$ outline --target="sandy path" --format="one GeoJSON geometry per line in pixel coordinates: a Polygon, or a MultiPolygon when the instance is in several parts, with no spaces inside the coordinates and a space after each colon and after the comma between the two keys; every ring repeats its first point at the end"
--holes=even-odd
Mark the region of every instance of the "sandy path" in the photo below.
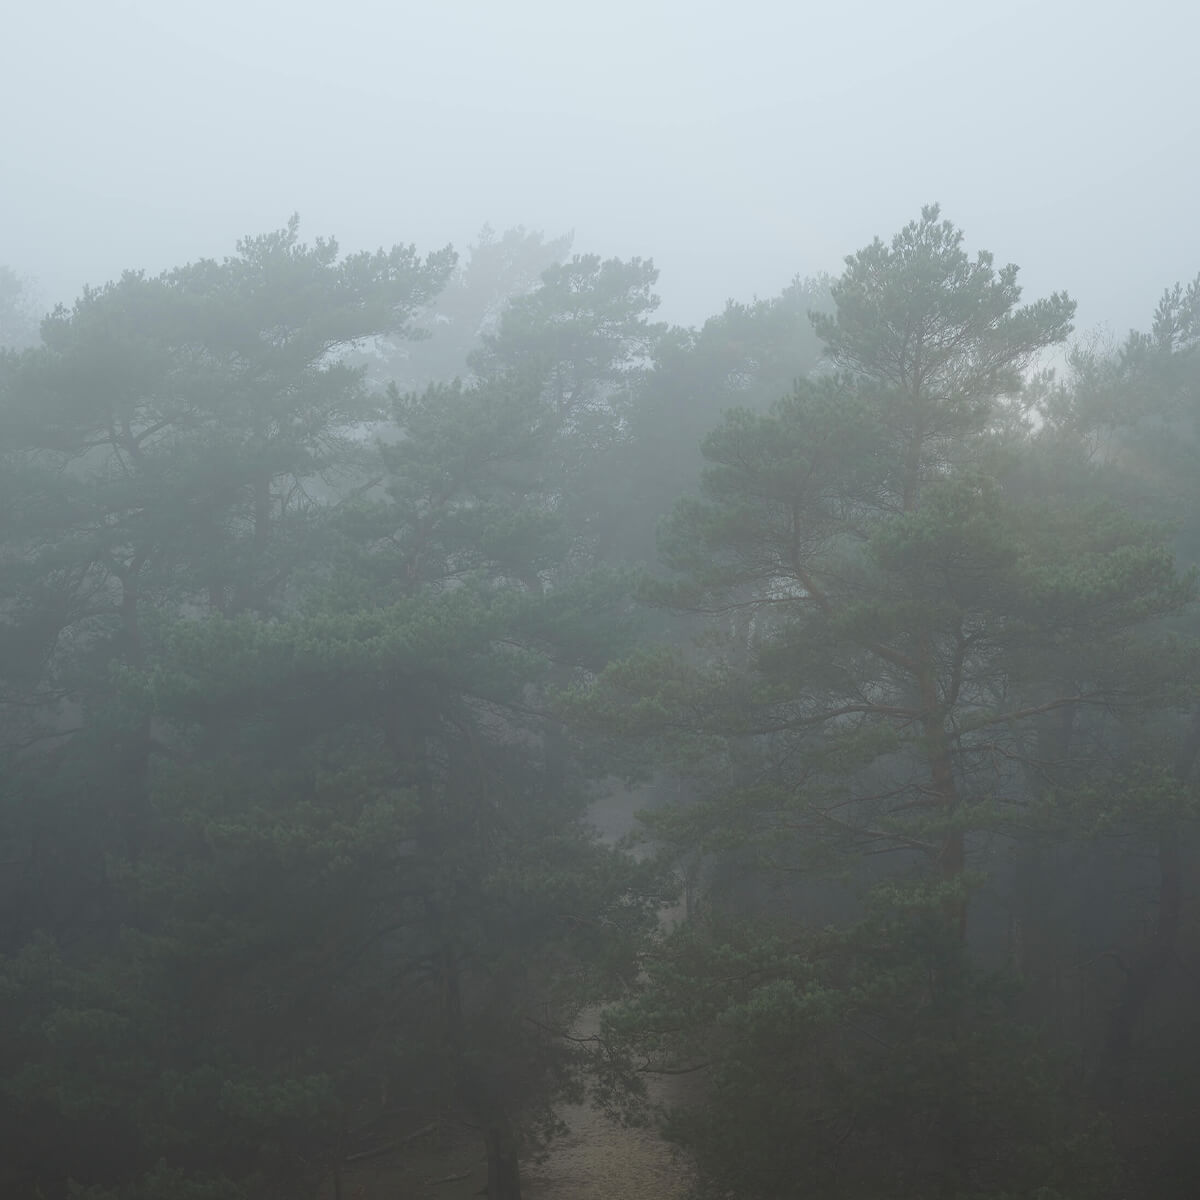
{"type": "MultiPolygon", "coordinates": [[[[692,1174],[654,1130],[623,1128],[588,1106],[563,1106],[559,1112],[571,1131],[552,1145],[546,1163],[526,1166],[523,1171],[523,1191],[527,1200],[681,1200],[687,1195],[692,1174]]],[[[620,792],[595,806],[589,815],[606,839],[614,842],[634,825],[634,812],[646,802],[644,795],[620,792]]],[[[585,1036],[598,1030],[599,1012],[591,1011],[580,1020],[575,1033],[585,1036]]],[[[661,1102],[668,1097],[671,1080],[651,1080],[649,1084],[651,1098],[661,1102]]],[[[663,923],[669,926],[682,917],[680,908],[662,913],[663,923]]]]}
{"type": "MultiPolygon", "coordinates": [[[[588,1106],[563,1106],[559,1112],[571,1132],[551,1145],[546,1162],[522,1165],[524,1200],[684,1200],[691,1181],[689,1169],[653,1130],[624,1128],[588,1106]]],[[[432,1145],[415,1144],[346,1171],[343,1196],[347,1200],[480,1200],[486,1185],[486,1167],[479,1138],[465,1135],[432,1145]]],[[[630,827],[639,797],[621,793],[593,810],[593,816],[607,838],[614,839],[630,827]]],[[[660,1079],[649,1081],[651,1097],[660,1102],[668,1097],[673,1081],[660,1079]]],[[[594,1009],[579,1021],[576,1032],[584,1036],[597,1030],[600,1014],[594,1009]]],[[[668,924],[679,918],[679,911],[667,911],[662,918],[668,924]]]]}
{"type": "Polygon", "coordinates": [[[527,1200],[676,1200],[686,1197],[689,1179],[685,1166],[674,1159],[671,1149],[651,1130],[621,1128],[596,1111],[583,1107],[572,1106],[561,1111],[572,1132],[553,1146],[546,1164],[526,1168],[524,1192],[527,1200]]]}

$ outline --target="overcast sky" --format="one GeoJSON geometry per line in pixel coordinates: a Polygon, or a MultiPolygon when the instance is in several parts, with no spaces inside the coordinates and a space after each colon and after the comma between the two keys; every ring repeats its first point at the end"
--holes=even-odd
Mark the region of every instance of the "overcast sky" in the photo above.
{"type": "Polygon", "coordinates": [[[39,278],[47,300],[72,299],[84,282],[101,283],[131,266],[155,270],[231,250],[238,236],[277,228],[299,210],[305,235],[334,234],[347,250],[410,241],[423,250],[468,243],[483,222],[576,232],[575,250],[655,259],[667,318],[698,323],[730,298],[775,295],[793,275],[829,270],[876,234],[888,237],[931,200],[966,231],[968,245],[1021,265],[1027,298],[1065,288],[1080,302],[1079,326],[1144,327],[1164,286],[1200,272],[1200,99],[1196,87],[1200,8],[1193,0],[1057,2],[705,0],[328,0],[5,0],[0,45],[0,260],[39,278]]]}

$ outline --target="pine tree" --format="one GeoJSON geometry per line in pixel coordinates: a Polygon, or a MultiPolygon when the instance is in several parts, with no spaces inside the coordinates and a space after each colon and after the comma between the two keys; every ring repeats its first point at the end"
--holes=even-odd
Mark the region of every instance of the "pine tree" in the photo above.
{"type": "Polygon", "coordinates": [[[706,439],[702,496],[678,504],[660,542],[674,579],[646,586],[652,601],[719,619],[710,636],[691,651],[646,651],[606,670],[582,707],[611,730],[654,741],[692,781],[691,800],[656,815],[650,831],[682,855],[706,855],[715,870],[709,902],[652,963],[649,994],[613,1025],[647,1046],[709,1061],[710,1103],[678,1128],[717,1187],[748,1195],[798,1195],[847,1173],[869,1192],[873,1169],[899,1172],[898,1194],[992,1195],[1033,1184],[1048,1159],[1036,1127],[994,1136],[1021,1101],[1019,1079],[1000,1077],[1011,1054],[1033,1071],[1036,1054],[999,1016],[1005,1006],[972,965],[968,900],[999,834],[1023,820],[1039,718],[1130,694],[1129,649],[1148,621],[1177,610],[1193,593],[1156,531],[1109,503],[1058,511],[1008,485],[1027,438],[1022,381],[1040,351],[1065,338],[1074,306],[1061,294],[1021,308],[1016,268],[964,253],[961,233],[930,207],[886,245],[879,240],[850,258],[832,289],[835,312],[813,316],[833,370],[802,383],[766,415],[736,410],[706,439]],[[752,1135],[795,1150],[749,1177],[738,1173],[752,1135]],[[784,1110],[767,1104],[805,1070],[821,1083],[784,1110]],[[908,1110],[896,1119],[897,1097],[872,1096],[877,1088],[913,1089],[908,1110]],[[822,875],[842,880],[842,892],[813,886],[822,875]]]}

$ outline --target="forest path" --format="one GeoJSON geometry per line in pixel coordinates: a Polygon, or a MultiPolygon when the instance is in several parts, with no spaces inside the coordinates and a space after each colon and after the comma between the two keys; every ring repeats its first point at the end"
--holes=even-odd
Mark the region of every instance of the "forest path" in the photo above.
{"type": "MultiPolygon", "coordinates": [[[[653,1130],[623,1128],[588,1106],[564,1106],[560,1112],[570,1131],[551,1146],[546,1162],[522,1166],[524,1200],[685,1200],[691,1176],[685,1165],[674,1157],[672,1150],[653,1130]]],[[[404,1151],[347,1169],[343,1177],[342,1200],[479,1200],[486,1192],[486,1168],[476,1136],[454,1144],[404,1151]]]]}
{"type": "MultiPolygon", "coordinates": [[[[562,1105],[558,1112],[570,1131],[551,1144],[545,1162],[522,1164],[523,1200],[684,1200],[693,1179],[688,1166],[653,1129],[622,1127],[588,1105],[562,1105]]],[[[346,1170],[343,1181],[343,1200],[480,1200],[486,1190],[486,1166],[476,1134],[421,1148],[414,1145],[346,1170]]],[[[620,792],[594,806],[590,816],[606,840],[614,841],[634,825],[634,813],[645,798],[634,793],[620,792]]],[[[678,1091],[678,1079],[649,1079],[650,1099],[663,1103],[678,1091]]],[[[581,1037],[598,1031],[598,1009],[584,1014],[575,1031],[581,1037]]],[[[664,911],[662,918],[668,925],[680,917],[679,909],[664,911]]]]}
{"type": "Polygon", "coordinates": [[[675,1158],[671,1148],[652,1130],[620,1127],[595,1110],[584,1106],[566,1106],[560,1111],[571,1132],[552,1146],[547,1162],[525,1168],[524,1200],[680,1200],[688,1194],[690,1175],[685,1164],[675,1158]]]}

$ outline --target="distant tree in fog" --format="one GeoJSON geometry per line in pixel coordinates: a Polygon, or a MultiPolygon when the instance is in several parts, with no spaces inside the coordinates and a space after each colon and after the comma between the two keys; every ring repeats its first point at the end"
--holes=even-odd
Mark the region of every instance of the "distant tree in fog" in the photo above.
{"type": "Polygon", "coordinates": [[[37,342],[39,317],[38,300],[32,284],[29,280],[20,276],[9,266],[0,264],[0,349],[23,349],[37,342]]]}

